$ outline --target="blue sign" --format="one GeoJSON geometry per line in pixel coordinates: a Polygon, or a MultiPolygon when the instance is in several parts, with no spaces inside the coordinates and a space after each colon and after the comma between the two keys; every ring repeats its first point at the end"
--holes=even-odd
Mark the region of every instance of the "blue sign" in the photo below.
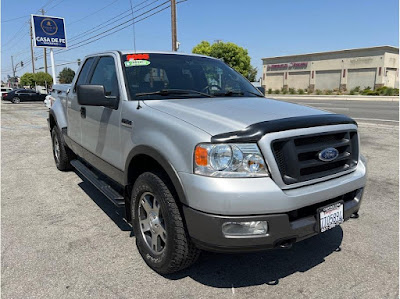
{"type": "Polygon", "coordinates": [[[38,15],[32,15],[32,23],[34,43],[36,47],[61,48],[67,48],[64,18],[53,17],[38,15]]]}

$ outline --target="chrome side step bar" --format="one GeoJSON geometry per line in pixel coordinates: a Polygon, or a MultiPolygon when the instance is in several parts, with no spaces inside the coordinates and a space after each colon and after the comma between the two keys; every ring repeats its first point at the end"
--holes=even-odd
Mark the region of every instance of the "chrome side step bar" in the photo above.
{"type": "Polygon", "coordinates": [[[111,201],[115,206],[120,207],[124,206],[125,202],[123,196],[105,182],[99,178],[97,174],[93,172],[86,166],[78,160],[72,160],[70,163],[75,169],[91,183],[111,201]]]}

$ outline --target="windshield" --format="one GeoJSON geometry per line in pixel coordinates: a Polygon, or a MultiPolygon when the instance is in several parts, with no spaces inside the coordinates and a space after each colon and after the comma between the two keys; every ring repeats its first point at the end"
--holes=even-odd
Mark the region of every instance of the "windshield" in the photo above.
{"type": "Polygon", "coordinates": [[[203,57],[185,55],[165,54],[151,54],[133,54],[123,55],[122,57],[129,90],[132,100],[140,97],[140,99],[159,99],[178,98],[201,97],[240,96],[252,97],[257,96],[262,96],[260,92],[246,79],[223,62],[219,60],[203,57]]]}

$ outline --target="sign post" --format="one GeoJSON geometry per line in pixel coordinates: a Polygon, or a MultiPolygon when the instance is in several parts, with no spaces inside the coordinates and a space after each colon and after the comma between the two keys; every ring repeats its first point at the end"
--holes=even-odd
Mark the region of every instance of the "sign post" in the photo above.
{"type": "Polygon", "coordinates": [[[50,56],[52,67],[53,84],[56,84],[56,75],[53,48],[67,48],[65,25],[64,18],[53,17],[40,15],[31,15],[32,19],[32,23],[34,44],[35,47],[39,47],[50,48],[50,56]]]}

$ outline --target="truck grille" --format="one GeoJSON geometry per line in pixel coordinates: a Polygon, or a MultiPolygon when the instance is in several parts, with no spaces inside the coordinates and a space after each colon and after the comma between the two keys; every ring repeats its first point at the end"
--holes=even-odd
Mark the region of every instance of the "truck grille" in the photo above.
{"type": "Polygon", "coordinates": [[[339,131],[302,136],[298,136],[275,140],[271,144],[274,155],[284,183],[288,185],[324,177],[353,169],[357,166],[359,152],[357,131],[353,130],[339,131]],[[339,153],[338,157],[332,161],[328,162],[322,161],[318,158],[319,153],[323,150],[328,148],[335,148],[339,153]]]}

